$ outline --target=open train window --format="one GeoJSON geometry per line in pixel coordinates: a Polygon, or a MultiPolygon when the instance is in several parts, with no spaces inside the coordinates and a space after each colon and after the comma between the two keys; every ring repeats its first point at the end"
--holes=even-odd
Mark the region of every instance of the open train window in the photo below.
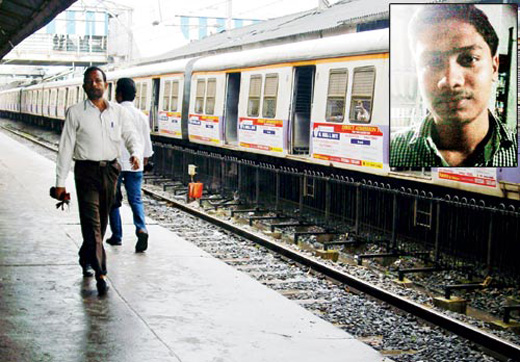
{"type": "Polygon", "coordinates": [[[198,79],[197,82],[196,96],[195,103],[195,113],[200,114],[202,114],[204,110],[204,100],[206,87],[206,83],[205,79],[198,79]]]}
{"type": "Polygon", "coordinates": [[[375,68],[372,66],[368,67],[362,67],[354,69],[352,92],[349,118],[351,123],[370,123],[372,110],[374,85],[375,81],[375,68]]]}
{"type": "Polygon", "coordinates": [[[252,75],[250,80],[249,95],[247,115],[250,117],[258,117],[259,115],[260,101],[262,85],[262,75],[252,75]]]}
{"type": "Polygon", "coordinates": [[[344,121],[345,106],[345,102],[348,78],[348,73],[347,69],[331,69],[329,76],[329,80],[326,110],[326,122],[335,122],[340,123],[344,121]]]}
{"type": "Polygon", "coordinates": [[[207,83],[206,102],[206,114],[214,114],[215,103],[216,85],[216,80],[217,79],[213,78],[212,79],[208,79],[207,83]]]}
{"type": "Polygon", "coordinates": [[[163,100],[161,108],[162,111],[169,111],[170,109],[171,88],[172,81],[170,80],[166,80],[164,84],[163,96],[163,100]]]}
{"type": "Polygon", "coordinates": [[[268,118],[274,118],[276,114],[277,93],[278,89],[278,74],[268,74],[266,76],[264,88],[264,95],[262,113],[263,117],[268,118]]]}

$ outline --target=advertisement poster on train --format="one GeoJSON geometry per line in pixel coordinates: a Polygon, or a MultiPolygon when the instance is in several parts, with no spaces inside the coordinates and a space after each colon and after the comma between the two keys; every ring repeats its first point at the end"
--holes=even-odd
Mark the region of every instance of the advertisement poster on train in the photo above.
{"type": "Polygon", "coordinates": [[[181,121],[181,116],[180,112],[169,112],[159,111],[159,133],[175,138],[182,138],[181,121]]]}
{"type": "Polygon", "coordinates": [[[283,124],[283,120],[263,119],[240,118],[239,131],[239,145],[242,147],[267,151],[276,152],[283,152],[284,129],[283,124]]]}
{"type": "Polygon", "coordinates": [[[326,160],[359,166],[381,169],[383,168],[383,144],[384,142],[383,133],[380,128],[376,126],[346,125],[339,124],[335,125],[328,123],[314,123],[312,135],[312,157],[318,159],[326,160]]]}
{"type": "Polygon", "coordinates": [[[218,116],[206,116],[190,114],[188,125],[189,140],[195,142],[217,145],[221,145],[221,140],[220,136],[221,132],[220,128],[221,126],[218,116]]]}
{"type": "Polygon", "coordinates": [[[497,187],[497,174],[495,168],[438,168],[437,173],[439,179],[462,183],[471,184],[478,186],[493,187],[497,187]]]}

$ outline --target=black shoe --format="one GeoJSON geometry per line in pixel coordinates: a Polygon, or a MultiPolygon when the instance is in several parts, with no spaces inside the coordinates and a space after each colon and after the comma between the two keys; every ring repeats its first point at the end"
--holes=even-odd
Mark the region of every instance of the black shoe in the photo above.
{"type": "Polygon", "coordinates": [[[147,249],[148,245],[148,234],[143,232],[144,233],[137,233],[137,235],[138,241],[137,241],[135,249],[137,253],[142,252],[143,252],[147,249]]]}
{"type": "Polygon", "coordinates": [[[116,246],[120,246],[122,245],[122,241],[119,239],[117,239],[113,237],[112,237],[108,239],[107,238],[106,242],[111,245],[116,246]]]}
{"type": "Polygon", "coordinates": [[[107,294],[108,286],[106,282],[105,278],[97,278],[97,282],[96,285],[99,297],[107,294]]]}
{"type": "Polygon", "coordinates": [[[82,266],[82,271],[83,277],[88,278],[88,277],[92,277],[93,275],[92,269],[90,265],[84,265],[86,266],[82,266]]]}

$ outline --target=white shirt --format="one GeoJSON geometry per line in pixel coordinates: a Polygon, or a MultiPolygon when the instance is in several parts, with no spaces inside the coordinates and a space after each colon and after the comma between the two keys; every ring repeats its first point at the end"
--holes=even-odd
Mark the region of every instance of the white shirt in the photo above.
{"type": "Polygon", "coordinates": [[[65,182],[71,167],[72,160],[109,161],[120,157],[121,138],[132,155],[138,157],[142,154],[142,147],[140,143],[134,126],[126,109],[115,103],[105,101],[108,107],[102,112],[89,100],[85,100],[67,109],[65,124],[61,135],[57,160],[56,173],[56,187],[65,187],[65,182]]]}
{"type": "MultiPolygon", "coordinates": [[[[119,104],[127,110],[134,125],[140,142],[143,147],[143,153],[139,155],[139,159],[148,158],[153,155],[152,144],[150,134],[150,128],[148,120],[144,113],[136,108],[132,102],[128,101],[125,101],[119,104]]],[[[121,158],[118,160],[122,167],[122,171],[129,171],[136,172],[143,171],[144,162],[141,162],[138,170],[133,170],[130,161],[130,154],[121,142],[121,158]]]]}

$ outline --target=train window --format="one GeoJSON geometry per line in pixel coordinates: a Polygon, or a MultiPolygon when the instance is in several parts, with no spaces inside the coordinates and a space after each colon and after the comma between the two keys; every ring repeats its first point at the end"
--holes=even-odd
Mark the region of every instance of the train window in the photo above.
{"type": "Polygon", "coordinates": [[[43,98],[43,93],[40,89],[38,92],[38,106],[42,106],[43,98]]]}
{"type": "Polygon", "coordinates": [[[71,87],[69,90],[68,94],[68,98],[67,107],[69,107],[77,103],[77,95],[78,87],[71,87]]]}
{"type": "Polygon", "coordinates": [[[372,103],[375,78],[375,67],[362,67],[354,69],[351,101],[349,118],[351,122],[360,123],[370,123],[372,108],[372,103]]]}
{"type": "Polygon", "coordinates": [[[142,83],[141,90],[140,105],[140,109],[142,110],[146,110],[146,106],[147,90],[147,83],[142,83]]]}
{"type": "Polygon", "coordinates": [[[176,112],[178,108],[178,103],[179,87],[179,83],[178,81],[174,81],[172,82],[171,93],[170,110],[174,112],[176,112]]]}
{"type": "Polygon", "coordinates": [[[163,99],[161,111],[169,111],[170,109],[170,105],[169,100],[170,102],[171,89],[171,85],[172,81],[168,80],[164,83],[163,99]]]}
{"type": "Polygon", "coordinates": [[[66,93],[66,88],[62,88],[64,89],[59,89],[58,94],[58,107],[63,107],[65,105],[66,93]]]}
{"type": "Polygon", "coordinates": [[[277,93],[278,89],[278,74],[268,74],[266,76],[264,88],[264,95],[262,113],[263,117],[268,118],[274,118],[276,114],[277,93]]]}
{"type": "Polygon", "coordinates": [[[43,99],[43,104],[44,106],[48,106],[49,104],[49,90],[44,90],[43,99]]]}
{"type": "Polygon", "coordinates": [[[134,102],[134,104],[137,109],[140,109],[140,105],[141,97],[140,98],[141,92],[141,83],[136,83],[136,96],[134,102]]]}
{"type": "Polygon", "coordinates": [[[73,92],[74,88],[70,88],[68,94],[67,100],[66,107],[70,107],[73,103],[74,102],[73,99],[73,92]]]}
{"type": "Polygon", "coordinates": [[[216,85],[216,80],[217,79],[213,78],[212,79],[208,79],[207,83],[206,102],[206,114],[214,114],[215,103],[216,85]]]}
{"type": "Polygon", "coordinates": [[[262,84],[262,75],[253,75],[250,80],[249,95],[248,108],[247,115],[250,117],[259,117],[260,100],[262,84]]]}
{"type": "Polygon", "coordinates": [[[344,121],[345,103],[346,93],[348,78],[348,73],[347,69],[334,69],[330,71],[326,110],[326,122],[336,122],[340,123],[344,121]]]}
{"type": "Polygon", "coordinates": [[[195,113],[200,114],[202,114],[204,110],[204,100],[206,88],[206,83],[205,79],[201,79],[197,80],[196,98],[195,105],[195,113]]]}
{"type": "Polygon", "coordinates": [[[57,102],[57,89],[52,89],[50,95],[50,102],[49,102],[52,107],[56,106],[57,102]]]}

